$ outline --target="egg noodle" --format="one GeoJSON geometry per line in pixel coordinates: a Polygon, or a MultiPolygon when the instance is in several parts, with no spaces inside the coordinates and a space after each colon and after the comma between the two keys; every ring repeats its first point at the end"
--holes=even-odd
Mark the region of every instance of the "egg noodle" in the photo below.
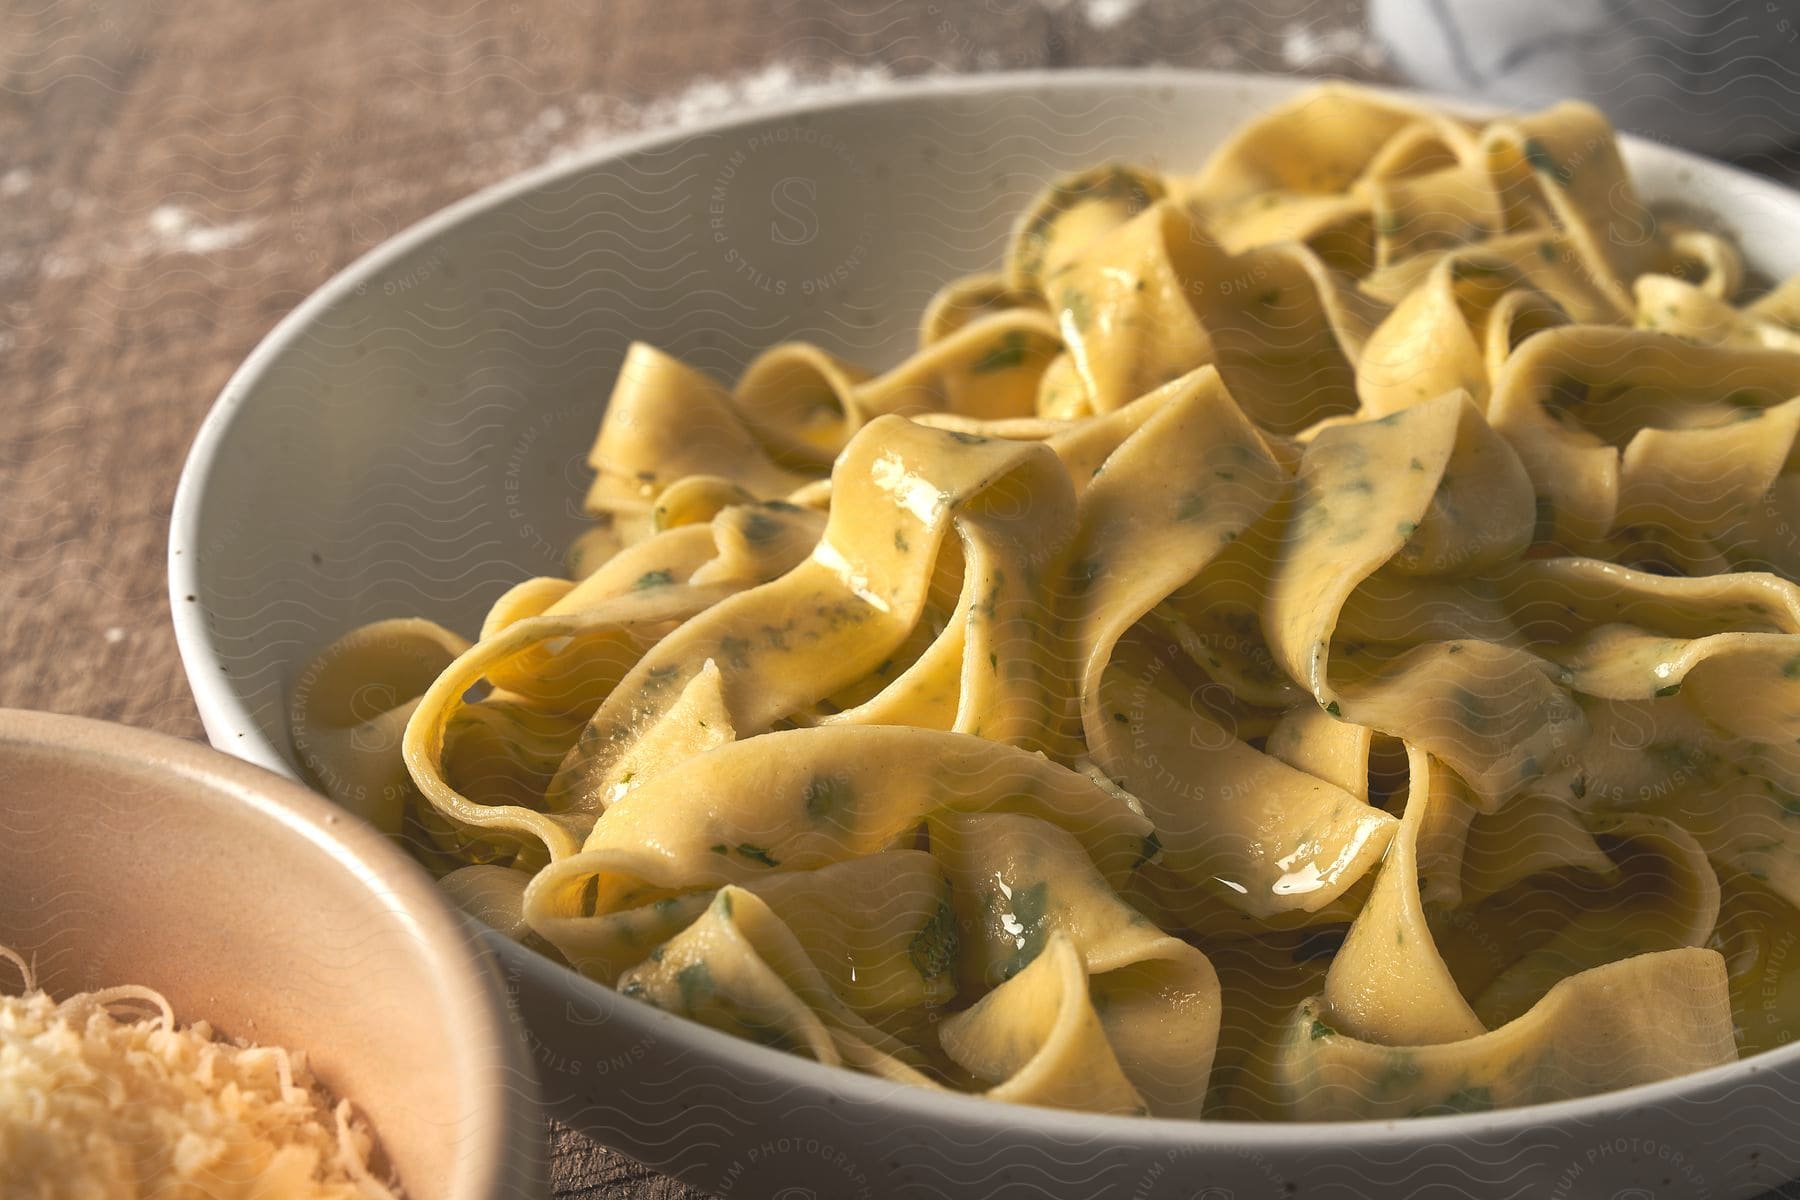
{"type": "Polygon", "coordinates": [[[573,549],[571,578],[526,580],[499,599],[473,643],[425,619],[386,620],[351,633],[320,658],[293,699],[295,743],[321,785],[413,843],[465,908],[627,996],[828,1064],[1030,1104],[1176,1117],[1351,1119],[1487,1110],[1597,1092],[1726,1063],[1800,1031],[1800,664],[1799,285],[1757,286],[1724,236],[1652,213],[1637,196],[1604,118],[1583,104],[1479,123],[1345,86],[1321,86],[1252,122],[1191,177],[1105,164],[1051,185],[1020,219],[1001,272],[954,281],[926,309],[915,354],[874,375],[808,343],[775,345],[727,389],[645,344],[628,352],[591,456],[593,529],[573,549]]]}

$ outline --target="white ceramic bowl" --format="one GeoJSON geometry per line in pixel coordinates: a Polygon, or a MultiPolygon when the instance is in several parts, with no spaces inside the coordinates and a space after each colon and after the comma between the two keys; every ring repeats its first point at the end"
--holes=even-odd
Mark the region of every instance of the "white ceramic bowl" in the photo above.
{"type": "MultiPolygon", "coordinates": [[[[642,337],[726,377],[771,340],[806,336],[872,365],[899,356],[929,295],[946,278],[996,262],[1011,219],[1050,176],[1106,157],[1191,168],[1233,128],[1292,93],[1292,80],[1167,72],[1106,72],[957,79],[620,143],[493,188],[438,214],[365,256],[284,319],[230,381],[196,439],[175,502],[169,554],[178,643],[210,737],[217,746],[280,771],[296,772],[284,718],[288,694],[311,655],[352,626],[377,618],[422,613],[470,633],[502,589],[532,574],[558,573],[588,476],[582,461],[626,345],[642,337]]],[[[496,936],[509,986],[526,1018],[546,1096],[563,1117],[609,1144],[725,1196],[920,1194],[1131,1197],[1322,1196],[1389,1188],[1485,1197],[1745,1196],[1800,1172],[1800,1049],[1600,1097],[1501,1113],[1338,1125],[1258,1125],[1140,1120],[1021,1108],[891,1086],[736,1040],[628,1001],[496,936]]],[[[1713,212],[1770,274],[1800,271],[1800,197],[1767,182],[1647,143],[1628,143],[1627,158],[1647,196],[1713,212]]]]}
{"type": "MultiPolygon", "coordinates": [[[[298,784],[191,742],[76,717],[0,709],[0,942],[34,963],[40,985],[54,997],[127,983],[161,990],[182,1022],[207,1020],[224,1034],[305,1052],[317,1076],[369,1120],[411,1200],[534,1200],[544,1188],[544,1123],[525,1047],[478,935],[440,896],[428,876],[378,833],[298,784]]],[[[36,1195],[0,1161],[0,1196],[36,1195]]],[[[2,967],[0,988],[19,986],[11,967],[2,967]]]]}

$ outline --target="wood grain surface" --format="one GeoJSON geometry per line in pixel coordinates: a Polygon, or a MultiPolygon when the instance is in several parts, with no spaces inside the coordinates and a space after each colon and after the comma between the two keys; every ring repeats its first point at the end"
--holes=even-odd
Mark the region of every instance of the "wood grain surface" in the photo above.
{"type": "MultiPolygon", "coordinates": [[[[617,0],[589,7],[567,0],[248,3],[220,0],[0,1],[0,704],[85,714],[198,738],[201,729],[177,660],[165,593],[165,537],[176,476],[192,435],[230,371],[280,316],[354,256],[450,201],[531,165],[628,131],[816,88],[872,86],[889,77],[964,71],[1142,63],[1382,77],[1351,0],[1088,0],[913,3],[887,0],[617,0]]],[[[700,1195],[558,1128],[553,1186],[557,1196],[659,1198],[700,1195]]]]}

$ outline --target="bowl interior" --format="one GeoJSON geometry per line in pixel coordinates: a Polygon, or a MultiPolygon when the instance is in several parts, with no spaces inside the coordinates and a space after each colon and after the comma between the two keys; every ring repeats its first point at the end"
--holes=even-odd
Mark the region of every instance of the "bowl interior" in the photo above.
{"type": "MultiPolygon", "coordinates": [[[[0,871],[0,942],[31,961],[52,996],[128,983],[152,986],[167,995],[180,1021],[207,1020],[226,1035],[304,1051],[319,1078],[369,1120],[411,1197],[481,1200],[506,1193],[508,1151],[527,1163],[541,1130],[521,1050],[487,970],[470,951],[476,937],[434,897],[428,880],[350,818],[291,783],[199,747],[102,723],[0,710],[0,797],[4,797],[7,869],[0,871]]],[[[0,965],[0,988],[17,990],[11,968],[0,965]]]]}

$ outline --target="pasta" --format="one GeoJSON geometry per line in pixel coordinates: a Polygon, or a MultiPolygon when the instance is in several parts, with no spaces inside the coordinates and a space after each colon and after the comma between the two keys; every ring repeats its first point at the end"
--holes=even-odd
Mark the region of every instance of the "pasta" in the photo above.
{"type": "Polygon", "coordinates": [[[999,1100],[1181,1118],[1350,1119],[1465,1112],[1580,1095],[1696,1070],[1776,1045],[1799,1030],[1800,836],[1800,284],[1762,287],[1724,236],[1655,214],[1638,198],[1605,120],[1583,104],[1482,122],[1331,84],[1256,119],[1191,176],[1106,164],[1052,184],[1021,217],[1001,271],[951,282],[924,312],[916,354],[875,374],[799,342],[766,350],[729,389],[644,344],[627,355],[589,460],[596,474],[568,579],[529,579],[499,598],[473,642],[419,617],[379,621],[325,651],[294,698],[294,741],[321,786],[415,846],[454,897],[491,924],[636,999],[819,1061],[999,1100]]]}

